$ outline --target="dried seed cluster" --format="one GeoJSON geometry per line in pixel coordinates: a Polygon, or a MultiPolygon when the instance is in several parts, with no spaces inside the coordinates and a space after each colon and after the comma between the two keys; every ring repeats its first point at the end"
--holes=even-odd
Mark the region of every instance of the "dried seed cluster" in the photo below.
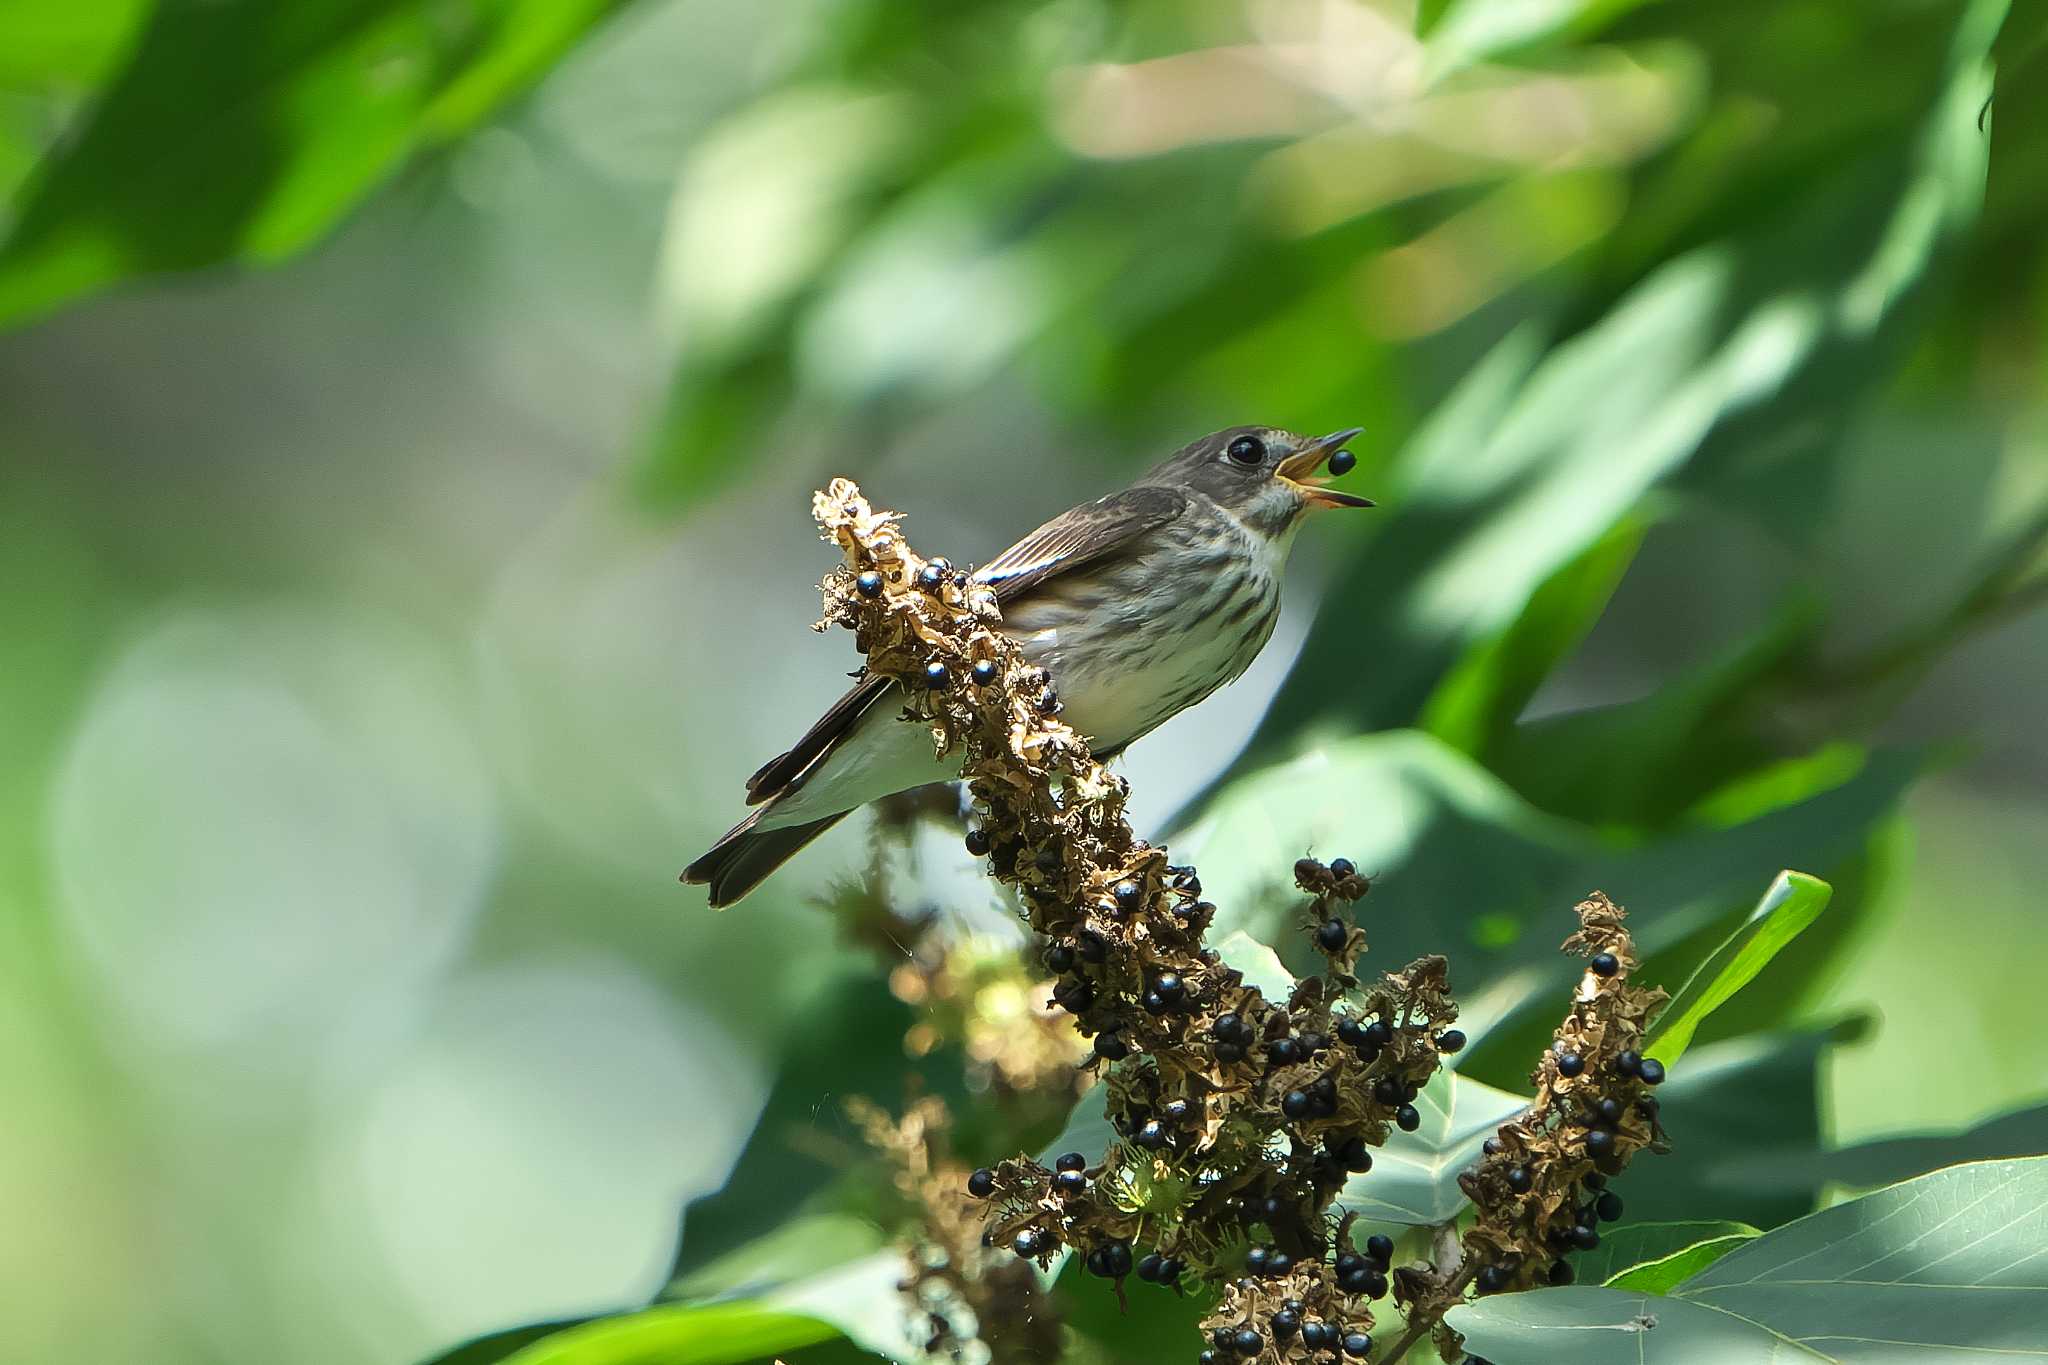
{"type": "Polygon", "coordinates": [[[1393,1128],[1419,1125],[1414,1099],[1446,1054],[1463,1046],[1443,958],[1430,957],[1366,984],[1354,975],[1366,938],[1351,916],[1371,882],[1345,859],[1297,863],[1304,931],[1328,963],[1282,1001],[1268,999],[1201,941],[1214,913],[1195,871],[1137,839],[1123,813],[1128,789],[1061,720],[1053,681],[998,632],[994,592],[942,560],[922,560],[849,481],[837,480],[814,501],[817,520],[848,561],[824,582],[824,620],[853,629],[870,671],[901,683],[909,716],[929,723],[940,755],[958,750],[978,819],[966,846],[1020,894],[1056,983],[1051,1000],[1070,1014],[1106,1076],[1106,1109],[1121,1139],[1098,1160],[1067,1153],[1050,1169],[1020,1156],[971,1174],[962,1184],[988,1207],[987,1241],[1038,1263],[1071,1246],[1090,1270],[1121,1285],[1129,1275],[1176,1289],[1189,1273],[1221,1288],[1221,1301],[1204,1323],[1216,1352],[1247,1360],[1327,1362],[1370,1352],[1371,1302],[1387,1291],[1388,1263],[1347,1247],[1328,1210],[1347,1176],[1364,1171],[1393,1128]]]}
{"type": "Polygon", "coordinates": [[[949,1156],[950,1117],[941,1101],[930,1097],[912,1104],[900,1121],[893,1121],[880,1108],[857,1098],[846,1107],[868,1143],[889,1162],[893,1184],[918,1230],[911,1252],[912,1273],[902,1284],[928,1334],[923,1346],[927,1354],[959,1361],[979,1359],[970,1343],[986,1342],[992,1365],[1050,1365],[1061,1358],[1062,1324],[1057,1308],[1028,1264],[991,1252],[984,1243],[980,1220],[961,1207],[957,1192],[966,1168],[949,1156]]]}
{"type": "MultiPolygon", "coordinates": [[[[1479,1215],[1463,1237],[1464,1264],[1455,1284],[1468,1282],[1482,1295],[1573,1281],[1569,1254],[1598,1246],[1600,1223],[1617,1220],[1623,1213],[1621,1197],[1606,1186],[1642,1150],[1662,1151],[1668,1147],[1653,1089],[1665,1079],[1664,1067],[1641,1053],[1646,1024],[1667,998],[1664,991],[1632,985],[1629,975],[1639,964],[1621,907],[1597,891],[1576,907],[1581,926],[1562,948],[1589,960],[1566,1017],[1531,1077],[1536,1093],[1535,1103],[1486,1142],[1482,1162],[1459,1181],[1479,1215]]],[[[1414,1287],[1425,1301],[1441,1298],[1444,1286],[1419,1283],[1414,1287]]]]}

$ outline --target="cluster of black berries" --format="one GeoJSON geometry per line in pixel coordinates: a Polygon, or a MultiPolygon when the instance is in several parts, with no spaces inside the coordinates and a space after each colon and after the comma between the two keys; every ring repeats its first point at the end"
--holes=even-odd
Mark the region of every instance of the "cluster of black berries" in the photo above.
{"type": "Polygon", "coordinates": [[[1635,986],[1626,977],[1635,955],[1618,907],[1597,893],[1578,907],[1583,927],[1565,946],[1588,955],[1587,973],[1569,1014],[1533,1076],[1537,1103],[1485,1142],[1481,1164],[1459,1180],[1480,1215],[1464,1240],[1473,1286],[1481,1295],[1573,1281],[1568,1255],[1599,1246],[1599,1224],[1620,1218],[1623,1201],[1607,1185],[1638,1151],[1664,1147],[1658,1100],[1649,1092],[1665,1079],[1665,1067],[1639,1051],[1644,1026],[1664,993],[1635,986]]]}
{"type": "Polygon", "coordinates": [[[1297,886],[1315,896],[1310,908],[1313,923],[1312,936],[1317,948],[1333,959],[1333,968],[1346,972],[1363,947],[1363,936],[1338,913],[1341,908],[1365,896],[1371,888],[1371,880],[1360,874],[1350,859],[1338,858],[1326,864],[1306,856],[1295,863],[1294,873],[1297,886]]]}

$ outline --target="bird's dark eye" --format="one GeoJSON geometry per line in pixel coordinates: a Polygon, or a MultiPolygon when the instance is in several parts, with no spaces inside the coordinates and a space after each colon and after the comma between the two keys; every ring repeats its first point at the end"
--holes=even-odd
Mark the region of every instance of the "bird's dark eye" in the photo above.
{"type": "Polygon", "coordinates": [[[1255,437],[1246,435],[1234,439],[1227,448],[1227,454],[1232,460],[1245,465],[1256,465],[1264,459],[1266,452],[1266,447],[1263,441],[1255,437]]]}

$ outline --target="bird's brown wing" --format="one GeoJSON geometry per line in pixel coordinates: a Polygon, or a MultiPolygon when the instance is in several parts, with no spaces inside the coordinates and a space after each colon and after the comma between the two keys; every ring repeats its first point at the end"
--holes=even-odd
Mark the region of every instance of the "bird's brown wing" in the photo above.
{"type": "MultiPolygon", "coordinates": [[[[1038,528],[976,571],[976,577],[995,586],[998,605],[1006,604],[1057,576],[1090,564],[1135,539],[1174,521],[1187,509],[1188,497],[1170,488],[1142,485],[1069,510],[1038,528]]],[[[890,680],[864,675],[789,750],[767,763],[747,781],[747,803],[760,804],[794,788],[890,689],[890,680]]]]}
{"type": "Polygon", "coordinates": [[[976,577],[995,586],[999,604],[1007,603],[1050,579],[1093,563],[1128,543],[1174,521],[1188,508],[1187,496],[1171,488],[1141,485],[1072,509],[1038,528],[977,571],[976,577]]]}

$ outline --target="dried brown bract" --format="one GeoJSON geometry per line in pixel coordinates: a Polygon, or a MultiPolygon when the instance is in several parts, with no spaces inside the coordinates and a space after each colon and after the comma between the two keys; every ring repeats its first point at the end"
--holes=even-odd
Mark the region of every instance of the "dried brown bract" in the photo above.
{"type": "Polygon", "coordinates": [[[1061,1358],[1062,1328],[1058,1311],[1029,1265],[991,1248],[984,1241],[981,1220],[962,1206],[958,1193],[970,1176],[965,1166],[951,1158],[947,1138],[951,1119],[942,1101],[930,1097],[912,1104],[899,1121],[865,1100],[851,1100],[846,1107],[868,1142],[889,1164],[894,1188],[909,1208],[917,1231],[910,1249],[912,1273],[901,1287],[930,1334],[923,1345],[928,1354],[967,1359],[969,1342],[982,1341],[995,1365],[1047,1365],[1061,1358]]]}
{"type": "Polygon", "coordinates": [[[1120,1137],[1107,1152],[1062,1154],[1051,1169],[1021,1156],[971,1174],[963,1186],[984,1204],[989,1241],[1039,1265],[1067,1247],[1121,1290],[1127,1275],[1179,1290],[1186,1275],[1216,1285],[1222,1297],[1203,1328],[1241,1359],[1324,1361],[1370,1351],[1371,1301],[1387,1291],[1388,1266],[1347,1246],[1329,1211],[1347,1176],[1371,1168],[1371,1148],[1420,1121],[1413,1101],[1457,1036],[1444,959],[1431,957],[1365,984],[1355,974],[1366,940],[1351,914],[1372,883],[1345,859],[1297,863],[1303,926],[1328,967],[1272,1001],[1202,943],[1216,907],[1202,899],[1199,875],[1136,837],[1124,814],[1128,788],[1061,719],[1053,681],[998,632],[995,594],[943,560],[924,560],[905,544],[891,515],[874,511],[849,481],[837,480],[814,501],[817,520],[848,561],[824,582],[824,621],[853,629],[870,671],[901,683],[909,716],[930,725],[938,753],[959,753],[978,823],[966,840],[999,880],[1017,889],[1056,982],[1049,997],[1091,1041],[1091,1065],[1105,1074],[1105,1106],[1120,1137]]]}

